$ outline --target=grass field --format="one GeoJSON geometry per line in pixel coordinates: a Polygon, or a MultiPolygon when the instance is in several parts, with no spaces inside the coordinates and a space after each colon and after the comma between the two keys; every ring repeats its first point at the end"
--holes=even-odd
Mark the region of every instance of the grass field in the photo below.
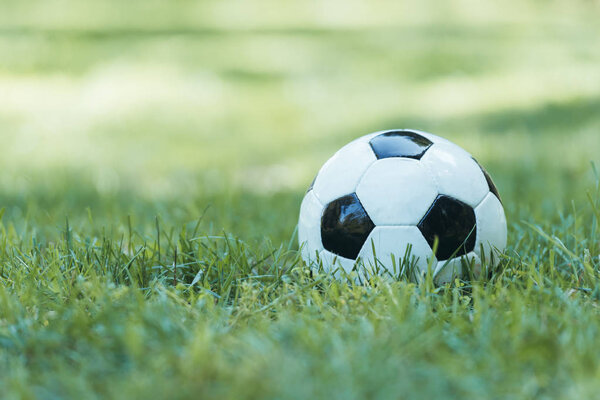
{"type": "Polygon", "coordinates": [[[0,399],[118,398],[287,399],[592,399],[600,397],[600,232],[600,139],[600,4],[596,1],[507,1],[495,5],[458,0],[409,4],[374,1],[279,2],[275,1],[32,1],[0,0],[0,399]],[[457,282],[444,287],[375,280],[362,287],[310,273],[298,258],[295,230],[301,197],[320,165],[343,144],[370,131],[408,126],[445,136],[472,152],[491,172],[501,192],[509,222],[509,242],[502,267],[487,281],[457,282]]]}

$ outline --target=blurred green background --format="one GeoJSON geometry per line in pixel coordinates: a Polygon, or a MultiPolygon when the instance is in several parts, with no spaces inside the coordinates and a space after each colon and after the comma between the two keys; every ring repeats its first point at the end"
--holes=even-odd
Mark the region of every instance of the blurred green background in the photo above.
{"type": "Polygon", "coordinates": [[[207,0],[195,2],[183,0],[0,0],[0,398],[226,399],[594,399],[600,378],[599,253],[600,188],[591,163],[600,166],[600,2],[588,0],[475,2],[462,0],[413,2],[369,0],[207,0]],[[509,242],[502,265],[488,281],[453,282],[447,287],[375,280],[359,287],[303,268],[293,240],[301,198],[320,166],[342,145],[369,132],[393,128],[417,128],[444,136],[469,150],[492,174],[503,197],[509,223],[509,242]]]}
{"type": "Polygon", "coordinates": [[[6,209],[5,219],[19,230],[33,229],[40,235],[55,235],[67,215],[77,231],[92,231],[91,217],[101,226],[120,226],[129,214],[138,226],[152,226],[156,214],[174,226],[194,220],[205,212],[206,228],[215,231],[226,230],[245,239],[289,240],[293,232],[302,193],[322,163],[338,148],[358,136],[377,130],[408,127],[426,130],[451,139],[471,152],[490,170],[503,194],[510,222],[554,217],[573,200],[586,200],[582,191],[594,182],[590,161],[600,161],[600,9],[598,1],[513,1],[497,3],[468,1],[400,2],[368,1],[89,1],[48,0],[43,2],[2,0],[0,4],[0,202],[6,209]]]}

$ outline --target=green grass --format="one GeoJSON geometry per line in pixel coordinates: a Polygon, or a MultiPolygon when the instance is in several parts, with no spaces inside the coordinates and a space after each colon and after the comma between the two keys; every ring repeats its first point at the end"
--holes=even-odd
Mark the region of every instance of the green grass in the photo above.
{"type": "Polygon", "coordinates": [[[459,1],[437,2],[435,6],[382,2],[280,2],[261,0],[233,3],[217,1],[0,1],[0,385],[0,398],[387,399],[573,399],[598,397],[600,314],[600,180],[592,165],[600,166],[600,52],[597,2],[509,2],[497,8],[459,1]],[[487,279],[438,287],[374,279],[361,286],[309,271],[298,258],[295,230],[302,194],[321,164],[339,147],[363,133],[394,127],[415,127],[445,136],[471,151],[493,175],[503,197],[509,223],[509,244],[500,267],[487,279]]]}

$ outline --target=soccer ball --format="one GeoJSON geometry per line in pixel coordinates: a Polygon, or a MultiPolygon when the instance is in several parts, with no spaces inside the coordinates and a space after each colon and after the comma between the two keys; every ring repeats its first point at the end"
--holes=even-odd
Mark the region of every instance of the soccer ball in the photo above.
{"type": "Polygon", "coordinates": [[[436,283],[440,284],[450,281],[456,277],[465,278],[468,271],[473,277],[481,273],[482,265],[491,266],[498,261],[498,251],[504,250],[507,240],[507,228],[504,210],[496,187],[488,174],[469,153],[446,139],[424,132],[413,130],[391,130],[369,134],[346,145],[324,164],[309,189],[301,205],[298,232],[302,258],[309,266],[319,266],[338,277],[343,272],[358,271],[359,277],[374,274],[420,278],[430,269],[436,283]]]}

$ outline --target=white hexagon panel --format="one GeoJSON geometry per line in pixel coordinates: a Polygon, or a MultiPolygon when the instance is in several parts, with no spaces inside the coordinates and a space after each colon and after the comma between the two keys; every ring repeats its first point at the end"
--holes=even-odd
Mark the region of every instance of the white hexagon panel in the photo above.
{"type": "Polygon", "coordinates": [[[357,187],[356,192],[361,202],[376,225],[416,225],[423,217],[437,195],[436,185],[425,167],[416,159],[393,157],[377,161],[367,170],[357,187]]]}
{"type": "Polygon", "coordinates": [[[355,260],[349,259],[343,257],[333,253],[327,250],[323,250],[320,254],[320,261],[323,266],[324,271],[330,273],[335,277],[339,279],[345,275],[343,274],[350,274],[355,266],[355,260]]]}
{"type": "Polygon", "coordinates": [[[442,144],[434,144],[423,157],[421,161],[428,169],[436,184],[439,194],[450,196],[467,204],[475,208],[489,192],[488,184],[482,170],[475,160],[468,153],[454,145],[442,144]]]}
{"type": "Polygon", "coordinates": [[[356,141],[345,146],[326,162],[319,172],[313,185],[313,191],[322,204],[327,204],[336,199],[354,192],[359,181],[368,167],[376,161],[376,158],[367,142],[356,141]]]}
{"type": "Polygon", "coordinates": [[[463,267],[471,268],[471,272],[475,277],[479,277],[481,273],[481,262],[475,251],[461,257],[454,258],[450,260],[438,262],[437,266],[434,273],[434,281],[437,285],[441,285],[452,282],[455,278],[463,278],[467,273],[463,267]]]}
{"type": "Polygon", "coordinates": [[[419,274],[426,272],[430,263],[435,270],[437,262],[431,248],[417,227],[413,226],[376,226],[364,244],[358,257],[362,262],[365,269],[371,273],[378,270],[382,273],[387,271],[390,276],[398,277],[403,273],[409,276],[413,273],[419,274]],[[414,271],[406,271],[411,268],[414,271]]]}
{"type": "Polygon", "coordinates": [[[477,236],[475,244],[475,252],[483,259],[487,260],[494,259],[496,263],[498,259],[495,252],[504,250],[507,244],[507,222],[502,204],[498,197],[493,193],[489,193],[481,203],[475,210],[477,221],[477,236]],[[484,253],[481,254],[482,248],[484,253]]]}
{"type": "Polygon", "coordinates": [[[318,258],[325,271],[340,277],[340,270],[350,272],[358,260],[372,271],[394,275],[402,265],[407,263],[405,256],[409,253],[415,268],[422,273],[432,264],[435,283],[442,284],[450,281],[456,276],[464,277],[463,265],[466,260],[481,270],[481,265],[487,259],[481,248],[486,252],[503,250],[506,245],[506,220],[499,194],[488,173],[463,149],[440,137],[416,130],[393,130],[373,133],[357,139],[337,152],[321,169],[302,204],[298,232],[304,260],[310,264],[318,258]]]}
{"type": "Polygon", "coordinates": [[[298,234],[301,245],[301,250],[303,259],[312,262],[317,261],[317,256],[323,249],[321,237],[321,219],[324,207],[316,197],[313,191],[309,190],[304,199],[301,206],[300,219],[298,226],[298,234]]]}

